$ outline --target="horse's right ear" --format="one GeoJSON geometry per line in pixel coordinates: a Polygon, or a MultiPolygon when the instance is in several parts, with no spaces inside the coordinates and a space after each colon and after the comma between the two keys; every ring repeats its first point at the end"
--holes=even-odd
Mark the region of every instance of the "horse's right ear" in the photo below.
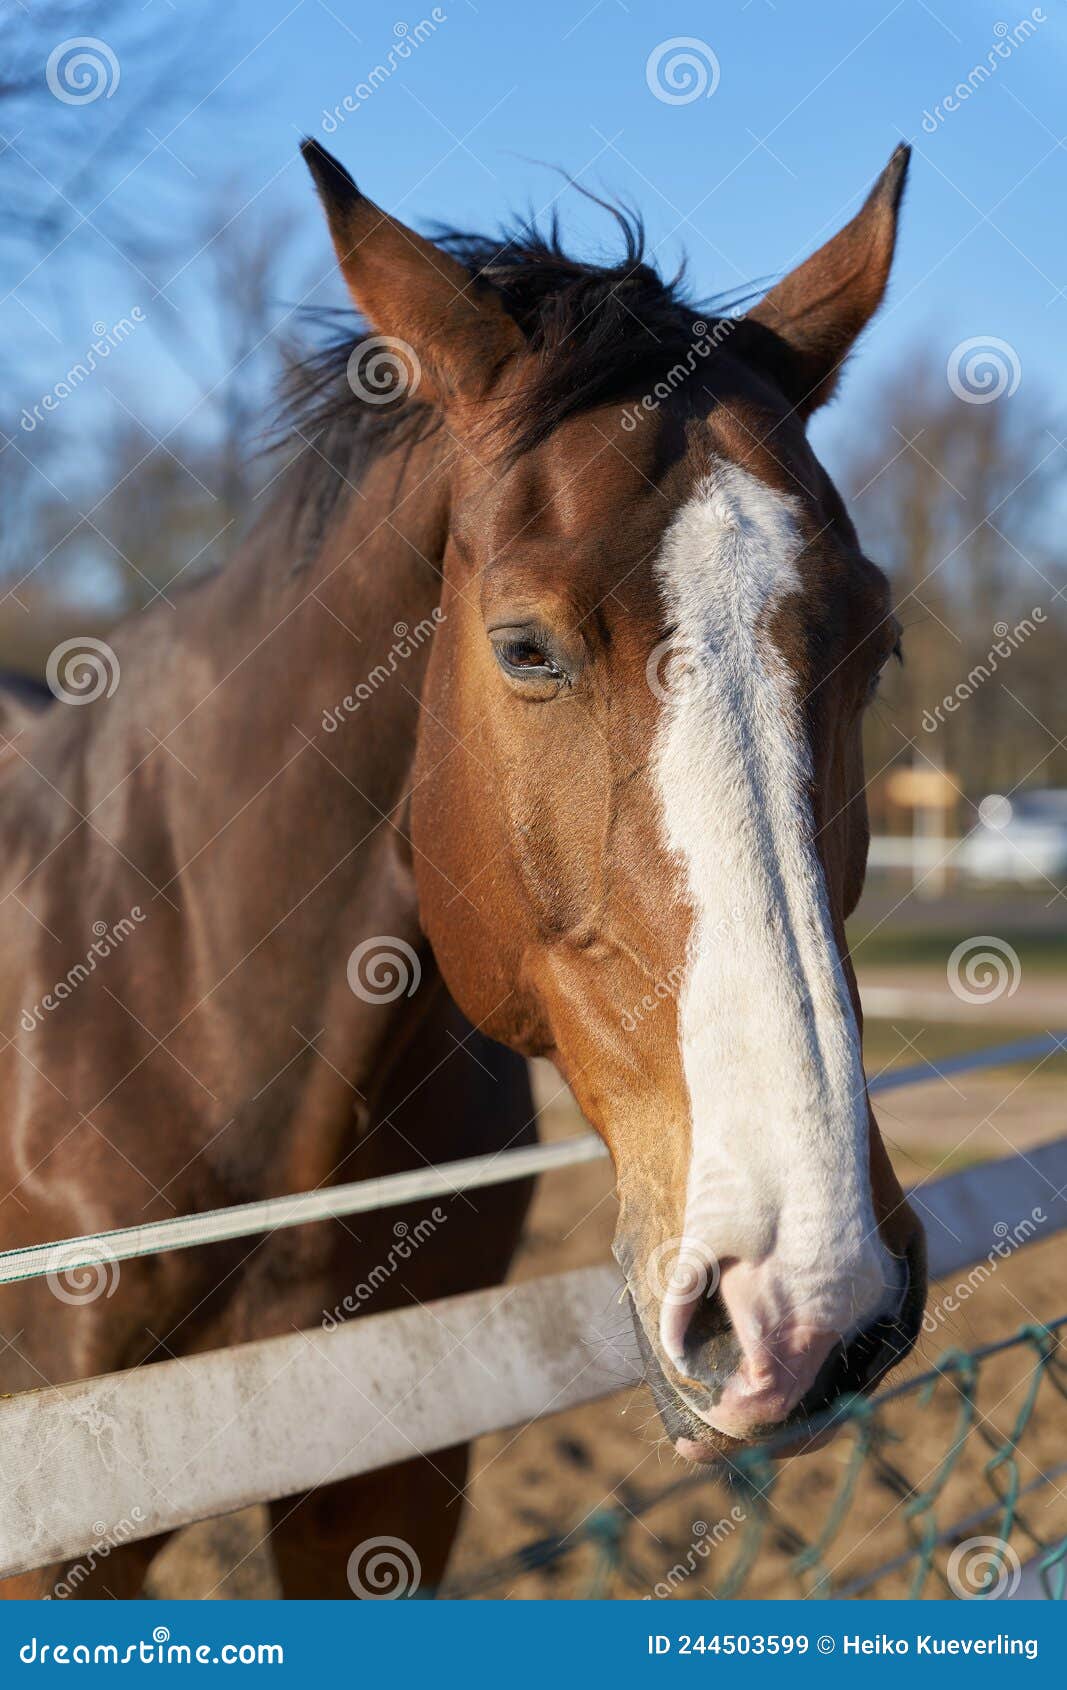
{"type": "Polygon", "coordinates": [[[748,314],[748,322],[767,338],[757,344],[754,356],[771,369],[801,418],[808,416],[832,395],[845,358],[884,297],[894,253],[900,207],[911,149],[899,144],[855,218],[782,280],[748,314]]]}
{"type": "Polygon", "coordinates": [[[321,199],[340,266],[355,303],[376,332],[408,342],[423,369],[423,390],[443,404],[480,398],[488,392],[501,368],[524,344],[521,332],[491,289],[473,282],[466,268],[449,254],[388,215],[362,194],[344,167],[314,140],[306,139],[300,147],[321,199]]]}

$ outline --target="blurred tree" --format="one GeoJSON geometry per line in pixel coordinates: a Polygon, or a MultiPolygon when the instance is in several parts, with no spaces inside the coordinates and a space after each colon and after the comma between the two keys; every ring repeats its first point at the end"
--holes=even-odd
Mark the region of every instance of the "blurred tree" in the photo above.
{"type": "MultiPolygon", "coordinates": [[[[856,450],[844,479],[864,545],[892,576],[898,614],[905,628],[903,670],[886,674],[881,700],[870,714],[867,732],[868,771],[873,784],[890,764],[928,759],[951,772],[970,799],[1017,785],[1067,784],[1067,719],[1062,673],[1067,622],[1067,559],[1054,543],[1067,485],[1063,452],[1041,404],[1024,390],[980,405],[957,398],[943,378],[943,358],[918,351],[905,360],[909,374],[888,387],[875,409],[879,439],[856,450]]],[[[969,826],[975,815],[966,807],[959,820],[969,826]]]]}
{"type": "Polygon", "coordinates": [[[29,435],[16,428],[0,451],[1,490],[7,491],[0,566],[5,592],[0,601],[0,666],[38,674],[55,641],[71,633],[101,633],[122,616],[178,591],[204,572],[223,566],[255,513],[255,497],[275,468],[264,454],[290,314],[284,302],[295,226],[234,184],[205,211],[197,204],[177,242],[196,258],[195,312],[173,337],[169,318],[153,323],[201,395],[185,416],[157,434],[137,413],[146,400],[137,390],[136,365],[118,363],[92,379],[102,384],[102,420],[85,441],[83,414],[60,407],[29,435]],[[189,341],[196,341],[196,362],[185,355],[189,341]],[[129,404],[119,394],[119,380],[129,389],[129,404]]]}

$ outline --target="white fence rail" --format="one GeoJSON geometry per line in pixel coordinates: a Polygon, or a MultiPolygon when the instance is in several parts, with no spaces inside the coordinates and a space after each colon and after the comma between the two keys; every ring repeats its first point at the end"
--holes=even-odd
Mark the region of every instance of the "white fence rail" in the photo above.
{"type": "MultiPolygon", "coordinates": [[[[362,1317],[334,1331],[298,1333],[0,1400],[0,1575],[87,1555],[105,1533],[121,1527],[127,1541],[352,1476],[603,1397],[636,1381],[632,1344],[618,1340],[620,1279],[614,1266],[601,1266],[444,1300],[427,1307],[362,1317]]],[[[1042,1241],[1067,1228],[1067,1138],[1021,1155],[981,1165],[921,1187],[912,1196],[926,1225],[932,1280],[961,1275],[995,1255],[1003,1239],[1040,1211],[1044,1218],[1026,1238],[1042,1241]]]]}
{"type": "MultiPolygon", "coordinates": [[[[0,1252],[0,1285],[92,1265],[124,1260],[274,1231],[331,1218],[340,1218],[508,1182],[606,1156],[604,1143],[592,1132],[559,1141],[508,1150],[396,1174],[185,1216],[0,1252]]],[[[874,1095],[965,1071],[1005,1065],[1067,1050],[1067,1033],[1048,1033],[991,1049],[887,1071],[870,1079],[869,1090],[874,1095]]]]}

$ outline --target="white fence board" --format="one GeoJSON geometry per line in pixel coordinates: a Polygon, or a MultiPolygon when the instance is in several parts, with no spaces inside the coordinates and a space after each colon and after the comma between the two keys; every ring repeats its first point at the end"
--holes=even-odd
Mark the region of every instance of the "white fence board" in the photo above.
{"type": "Polygon", "coordinates": [[[1067,1228],[1067,1137],[994,1162],[985,1162],[945,1178],[912,1189],[909,1196],[926,1230],[930,1280],[939,1280],[967,1270],[986,1258],[998,1245],[1010,1251],[1025,1243],[1037,1243],[1067,1228]],[[1033,1233],[1018,1231],[1026,1222],[1033,1222],[1033,1233]],[[1044,1219],[1034,1219],[1036,1209],[1044,1219]]]}
{"type": "MultiPolygon", "coordinates": [[[[0,1400],[0,1575],[85,1555],[109,1533],[140,1537],[367,1471],[608,1395],[636,1380],[635,1361],[616,1300],[622,1283],[614,1266],[602,1266],[470,1294],[422,1308],[359,1318],[331,1333],[304,1332],[0,1400]]],[[[1032,1242],[1067,1228],[1067,1139],[1015,1157],[977,1167],[921,1187],[912,1194],[927,1227],[932,1279],[945,1278],[983,1261],[1012,1228],[1041,1209],[1032,1242]]]]}
{"type": "Polygon", "coordinates": [[[448,1447],[485,1432],[523,1423],[615,1391],[634,1379],[634,1364],[608,1336],[622,1328],[617,1270],[604,1266],[442,1300],[428,1307],[359,1318],[336,1330],[298,1333],[16,1396],[0,1403],[0,1575],[84,1556],[112,1535],[126,1541],[448,1447]]]}

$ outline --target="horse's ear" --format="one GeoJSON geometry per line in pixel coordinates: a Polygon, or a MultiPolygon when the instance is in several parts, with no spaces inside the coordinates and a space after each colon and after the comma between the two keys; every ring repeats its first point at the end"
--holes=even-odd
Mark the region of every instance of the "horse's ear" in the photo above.
{"type": "Polygon", "coordinates": [[[807,416],[831,397],[844,361],[861,331],[882,302],[894,253],[899,211],[911,149],[903,144],[898,146],[858,214],[820,249],[781,280],[748,315],[748,320],[772,332],[752,349],[759,362],[772,364],[774,375],[801,416],[807,416]]]}
{"type": "Polygon", "coordinates": [[[405,340],[414,351],[422,368],[422,392],[444,404],[480,398],[487,393],[503,364],[524,345],[521,331],[491,290],[472,281],[467,269],[449,254],[387,214],[362,194],[344,167],[314,140],[306,139],[300,148],[321,199],[341,269],[356,305],[377,333],[405,340]]]}

